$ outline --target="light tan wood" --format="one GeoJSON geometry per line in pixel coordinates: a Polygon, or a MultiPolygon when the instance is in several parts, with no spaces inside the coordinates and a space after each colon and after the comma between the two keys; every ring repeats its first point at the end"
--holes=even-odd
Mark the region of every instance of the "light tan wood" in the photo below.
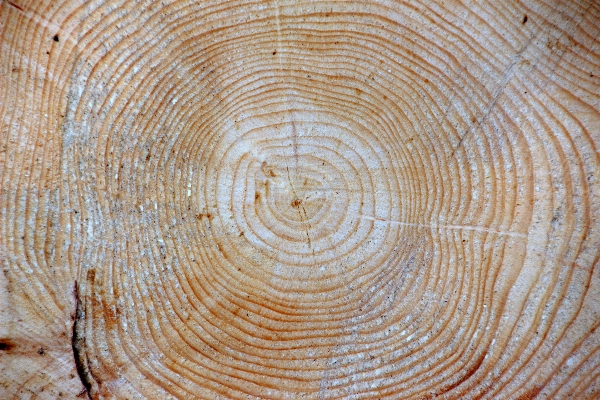
{"type": "Polygon", "coordinates": [[[399,1],[336,2],[160,1],[51,1],[3,0],[0,6],[0,398],[237,399],[257,398],[370,399],[595,399],[600,398],[600,209],[600,3],[594,1],[459,2],[399,1]]]}

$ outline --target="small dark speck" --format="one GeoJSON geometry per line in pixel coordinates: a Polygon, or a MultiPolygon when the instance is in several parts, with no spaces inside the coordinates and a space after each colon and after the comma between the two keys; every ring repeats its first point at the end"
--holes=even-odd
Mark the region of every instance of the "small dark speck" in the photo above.
{"type": "Polygon", "coordinates": [[[58,35],[55,35],[53,38],[53,39],[55,42],[59,42],[59,38],[58,35]]]}
{"type": "Polygon", "coordinates": [[[274,50],[272,54],[275,55],[277,54],[277,50],[274,50]]]}
{"type": "Polygon", "coordinates": [[[527,15],[524,15],[522,23],[525,24],[528,20],[528,19],[527,15]]]}
{"type": "Polygon", "coordinates": [[[37,352],[38,354],[43,356],[45,353],[45,351],[43,347],[40,347],[37,352]]]}

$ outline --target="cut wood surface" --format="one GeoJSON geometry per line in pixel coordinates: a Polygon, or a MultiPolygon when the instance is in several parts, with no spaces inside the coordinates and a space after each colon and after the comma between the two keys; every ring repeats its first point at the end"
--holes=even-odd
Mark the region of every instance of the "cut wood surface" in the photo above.
{"type": "Polygon", "coordinates": [[[460,1],[247,1],[1,0],[0,15],[0,398],[197,399],[600,399],[600,2],[592,0],[460,1]]]}

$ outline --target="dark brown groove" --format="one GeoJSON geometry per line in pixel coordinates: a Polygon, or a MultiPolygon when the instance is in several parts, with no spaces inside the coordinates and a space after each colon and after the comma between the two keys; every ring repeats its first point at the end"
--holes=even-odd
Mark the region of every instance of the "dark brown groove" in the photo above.
{"type": "Polygon", "coordinates": [[[24,9],[19,6],[8,0],[6,0],[7,4],[8,4],[13,7],[23,12],[24,12],[24,9]]]}
{"type": "Polygon", "coordinates": [[[92,399],[91,394],[94,380],[89,370],[87,358],[85,351],[85,338],[82,333],[82,329],[85,322],[85,309],[83,304],[80,299],[79,291],[77,281],[74,282],[75,310],[76,310],[75,319],[73,324],[72,341],[72,347],[77,373],[85,389],[88,399],[92,399]]]}

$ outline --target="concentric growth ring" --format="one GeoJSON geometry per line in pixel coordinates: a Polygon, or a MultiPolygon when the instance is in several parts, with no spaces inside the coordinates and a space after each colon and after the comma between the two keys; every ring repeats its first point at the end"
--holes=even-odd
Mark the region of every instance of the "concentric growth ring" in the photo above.
{"type": "MultiPolygon", "coordinates": [[[[1,109],[11,151],[3,158],[2,232],[11,282],[28,282],[14,304],[40,307],[36,321],[68,336],[77,374],[91,398],[450,398],[591,398],[597,397],[600,360],[600,315],[593,299],[598,290],[600,159],[597,148],[600,119],[600,21],[598,4],[532,2],[522,5],[476,5],[399,2],[112,2],[92,1],[82,5],[67,1],[55,6],[3,3],[4,48],[12,50],[2,68],[26,56],[28,72],[46,76],[43,85],[5,80],[7,101],[1,109]],[[16,36],[46,39],[52,26],[52,54],[18,44],[16,36]],[[31,99],[32,115],[51,115],[40,122],[14,110],[20,99],[31,99]]],[[[58,384],[46,391],[57,396],[58,384]]]]}

